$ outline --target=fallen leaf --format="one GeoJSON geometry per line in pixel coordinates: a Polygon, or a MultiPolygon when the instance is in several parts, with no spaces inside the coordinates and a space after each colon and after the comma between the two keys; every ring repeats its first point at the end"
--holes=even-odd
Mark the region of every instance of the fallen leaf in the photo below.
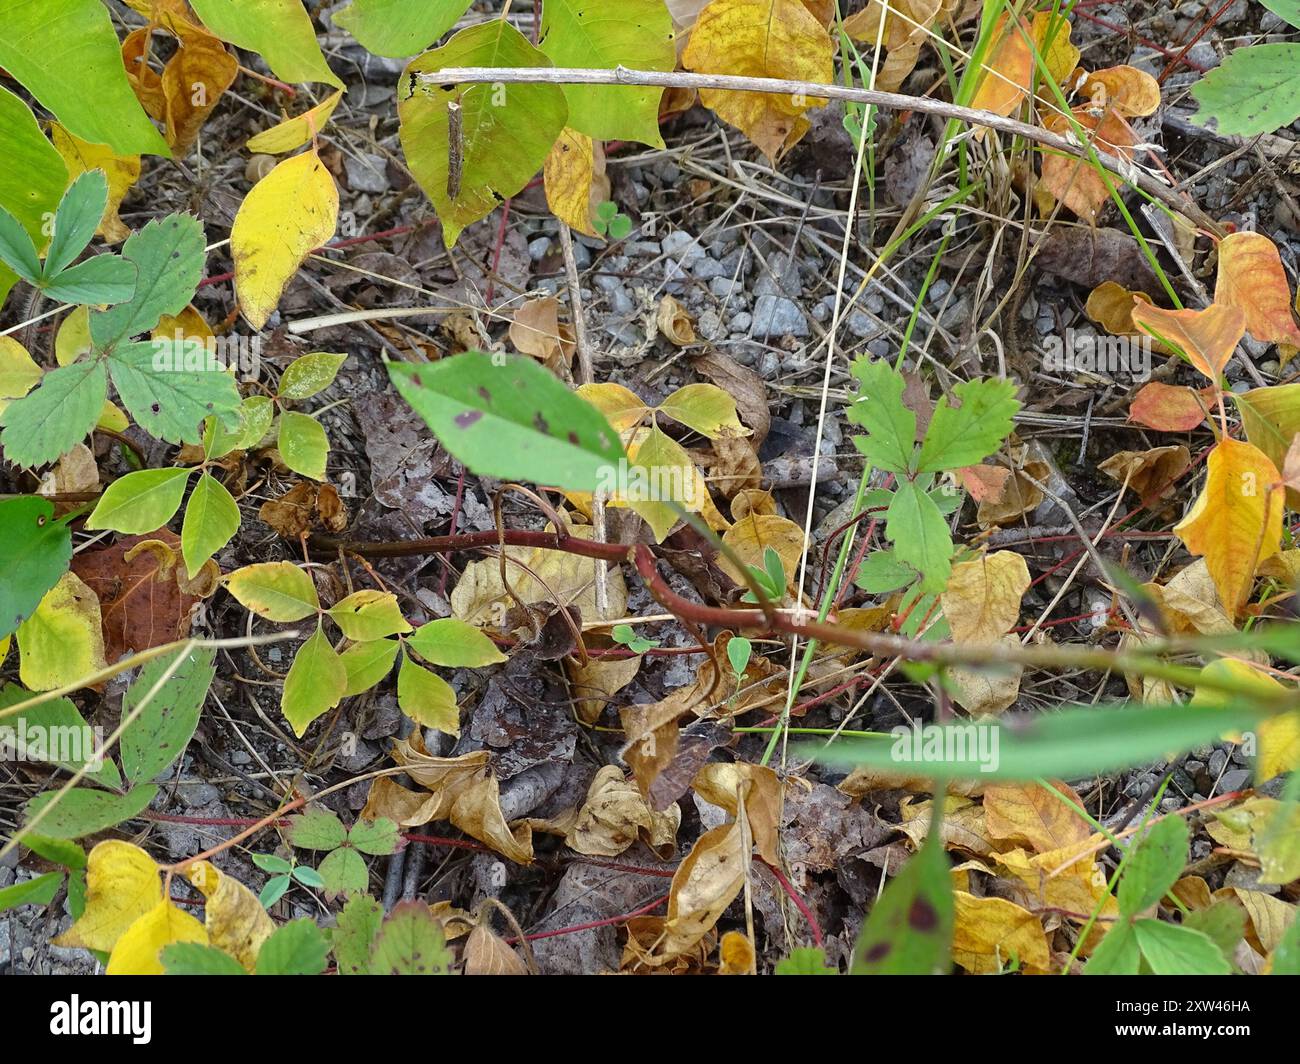
{"type": "Polygon", "coordinates": [[[154,908],[163,899],[159,870],[153,859],[139,847],[121,840],[108,840],[96,844],[87,858],[85,907],[81,917],[63,934],[52,940],[55,946],[74,947],[109,952],[132,924],[154,908]]]}
{"type": "Polygon", "coordinates": [[[674,345],[680,347],[689,346],[697,341],[692,321],[680,303],[672,295],[665,295],[661,298],[656,315],[656,321],[660,333],[674,345]]]}
{"type": "Polygon", "coordinates": [[[15,631],[20,654],[19,676],[24,686],[33,691],[42,691],[77,684],[106,666],[104,635],[99,601],[94,592],[73,572],[66,572],[41,600],[32,614],[15,631]]]}
{"type": "Polygon", "coordinates": [[[1009,969],[1015,962],[1032,971],[1045,972],[1051,965],[1051,956],[1046,936],[1038,917],[1024,908],[998,897],[977,898],[963,891],[954,891],[955,918],[952,961],[973,974],[992,974],[1009,969]]]}
{"type": "Polygon", "coordinates": [[[1085,312],[1087,316],[1114,336],[1131,336],[1139,332],[1133,320],[1134,301],[1139,300],[1149,305],[1152,299],[1143,291],[1134,292],[1112,281],[1105,281],[1091,291],[1085,305],[1085,312]]]}
{"type": "Polygon", "coordinates": [[[90,170],[99,169],[105,173],[110,193],[96,233],[110,243],[118,243],[131,235],[131,230],[120,219],[118,212],[125,194],[138,181],[141,171],[140,155],[118,155],[109,146],[83,141],[55,121],[50,127],[51,141],[68,168],[70,180],[90,170]]]}
{"type": "Polygon", "coordinates": [[[1144,332],[1181,350],[1193,367],[1216,383],[1245,332],[1246,316],[1241,309],[1216,303],[1202,310],[1169,310],[1135,303],[1132,313],[1134,323],[1144,332]]]}
{"type": "Polygon", "coordinates": [[[663,964],[692,949],[713,929],[722,914],[743,888],[751,860],[752,839],[743,820],[710,829],[701,835],[673,876],[663,937],[655,956],[656,963],[663,964]]]}
{"type": "Polygon", "coordinates": [[[575,230],[591,237],[599,236],[592,222],[597,206],[611,198],[610,182],[605,172],[605,158],[603,146],[586,135],[566,127],[554,144],[544,166],[544,184],[547,201],[552,213],[575,230]]]}
{"type": "Polygon", "coordinates": [[[1152,75],[1133,66],[1119,65],[1089,73],[1078,91],[1080,95],[1089,98],[1091,108],[1102,111],[1112,109],[1127,117],[1149,116],[1155,112],[1161,103],[1160,85],[1152,75]]]}
{"type": "Polygon", "coordinates": [[[1088,840],[1093,832],[1089,823],[1063,800],[1062,795],[1082,809],[1082,800],[1069,786],[1054,780],[1049,787],[1038,783],[995,783],[985,787],[984,806],[988,832],[993,838],[1031,846],[1038,853],[1067,848],[1088,840]]]}
{"type": "Polygon", "coordinates": [[[537,358],[553,369],[571,364],[575,347],[571,327],[558,321],[559,302],[554,296],[547,296],[525,302],[515,313],[509,331],[510,342],[519,352],[537,358]]]}
{"type": "Polygon", "coordinates": [[[670,855],[676,850],[676,835],[681,819],[680,809],[675,802],[662,811],[651,809],[635,782],[626,780],[621,770],[614,766],[603,766],[597,773],[588,789],[585,801],[565,839],[566,845],[581,854],[610,857],[619,855],[640,839],[656,851],[670,855]]]}
{"type": "Polygon", "coordinates": [[[117,941],[113,948],[105,970],[107,975],[163,975],[165,970],[159,955],[163,947],[180,942],[195,942],[208,945],[208,933],[202,923],[167,900],[162,900],[152,909],[138,918],[117,941]]]}
{"type": "Polygon", "coordinates": [[[1213,387],[1200,391],[1184,386],[1174,386],[1151,381],[1141,388],[1131,404],[1129,414],[1130,420],[1160,431],[1187,432],[1199,426],[1217,405],[1213,387]]]}
{"type": "MultiPolygon", "coordinates": [[[[767,547],[774,549],[782,561],[788,588],[797,579],[799,563],[803,555],[805,543],[802,529],[792,521],[779,516],[751,514],[733,525],[724,533],[722,540],[745,564],[763,568],[763,557],[767,547]]],[[[719,556],[718,566],[738,585],[744,585],[744,578],[727,556],[719,556]]]]}
{"type": "Polygon", "coordinates": [[[960,643],[992,642],[997,640],[1019,621],[1021,599],[1030,584],[1029,572],[1023,556],[1011,551],[998,551],[974,560],[953,565],[950,579],[941,599],[954,641],[960,643]]]}
{"type": "Polygon", "coordinates": [[[1191,465],[1191,454],[1184,445],[1169,445],[1142,451],[1118,451],[1099,464],[1100,470],[1130,489],[1147,505],[1172,495],[1177,481],[1191,465]]]}
{"type": "Polygon", "coordinates": [[[1277,247],[1267,236],[1251,232],[1240,232],[1227,235],[1218,245],[1218,268],[1214,303],[1239,308],[1245,315],[1245,328],[1259,342],[1300,345],[1300,332],[1292,312],[1289,285],[1277,247]]]}
{"type": "Polygon", "coordinates": [[[780,843],[779,838],[783,807],[783,787],[780,779],[772,769],[763,766],[739,762],[728,763],[713,762],[700,769],[691,785],[700,798],[725,810],[733,817],[738,816],[740,802],[744,803],[747,823],[759,856],[774,866],[780,866],[780,843]]]}
{"type": "Polygon", "coordinates": [[[185,870],[186,879],[205,897],[204,924],[211,945],[233,956],[247,971],[253,972],[260,947],[275,932],[275,925],[258,899],[248,888],[207,861],[197,861],[185,870]]]}

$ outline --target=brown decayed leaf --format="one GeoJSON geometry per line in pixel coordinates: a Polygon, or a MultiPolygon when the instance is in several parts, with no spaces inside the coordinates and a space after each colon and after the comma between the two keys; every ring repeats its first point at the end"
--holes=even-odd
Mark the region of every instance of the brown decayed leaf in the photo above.
{"type": "Polygon", "coordinates": [[[1198,427],[1217,406],[1213,387],[1198,391],[1189,387],[1168,385],[1160,382],[1149,382],[1142,387],[1130,405],[1129,419],[1158,431],[1186,432],[1198,427]]]}
{"type": "Polygon", "coordinates": [[[578,718],[585,724],[594,724],[611,698],[633,681],[640,667],[643,657],[638,655],[624,658],[590,657],[584,666],[574,658],[565,659],[578,718]]]}
{"type": "MultiPolygon", "coordinates": [[[[682,57],[682,65],[690,71],[788,79],[829,84],[834,81],[833,43],[824,26],[797,0],[714,0],[699,14],[682,57]]],[[[773,161],[800,140],[810,126],[804,113],[810,108],[825,106],[825,99],[780,94],[701,90],[701,101],[728,123],[738,128],[773,161]]]]}
{"type": "Polygon", "coordinates": [[[237,61],[218,39],[203,31],[186,33],[181,39],[180,46],[164,68],[161,78],[161,86],[165,103],[165,134],[170,147],[179,155],[186,153],[197,137],[203,123],[216,107],[222,95],[234,81],[239,69],[237,61]]]}
{"type": "MultiPolygon", "coordinates": [[[[955,688],[954,700],[972,716],[976,717],[1001,713],[1012,705],[1018,698],[1023,667],[1019,665],[1008,665],[993,669],[971,669],[956,667],[951,670],[950,675],[955,688]]],[[[1019,646],[1019,637],[1009,633],[998,640],[1006,649],[1012,651],[1019,646]]]]}
{"type": "Polygon", "coordinates": [[[1146,504],[1172,495],[1178,479],[1191,465],[1191,455],[1186,447],[1180,444],[1154,448],[1144,451],[1118,451],[1099,464],[1100,470],[1135,492],[1146,504]]]}
{"type": "Polygon", "coordinates": [[[1044,462],[1030,461],[1024,464],[1023,469],[1013,470],[1001,494],[995,498],[988,498],[978,504],[977,521],[981,526],[1004,525],[1018,521],[1021,517],[1041,504],[1045,496],[1040,488],[1032,482],[1045,483],[1050,474],[1050,469],[1044,462]]]}
{"type": "MultiPolygon", "coordinates": [[[[996,839],[1030,846],[1039,853],[1066,848],[1087,840],[1092,834],[1089,823],[1057,795],[1040,783],[994,783],[986,787],[983,799],[988,833],[996,839]]],[[[1051,787],[1082,808],[1082,802],[1069,785],[1053,780],[1051,787]]]]}
{"type": "Polygon", "coordinates": [[[743,888],[750,862],[753,840],[742,819],[712,829],[701,835],[673,876],[663,939],[654,958],[664,964],[695,947],[714,927],[722,914],[743,888]]]}
{"type": "Polygon", "coordinates": [[[1248,597],[1258,562],[1278,552],[1281,536],[1283,501],[1280,474],[1268,456],[1251,444],[1224,437],[1214,446],[1207,459],[1207,479],[1204,487],[1189,513],[1173,528],[1190,553],[1204,557],[1221,599],[1230,617],[1236,618],[1248,597]]]}
{"type": "MultiPolygon", "coordinates": [[[[941,829],[941,837],[946,849],[959,848],[980,857],[987,857],[996,850],[989,839],[984,808],[967,797],[950,793],[945,797],[944,814],[941,829]]],[[[903,822],[896,827],[919,848],[929,834],[931,822],[931,799],[916,801],[909,798],[901,802],[899,808],[903,822]]]]}
{"type": "Polygon", "coordinates": [[[679,301],[670,295],[664,295],[661,299],[656,312],[656,322],[659,332],[675,346],[682,347],[695,343],[697,339],[691,318],[679,301]]]}
{"type": "Polygon", "coordinates": [[[124,537],[111,547],[75,555],[71,568],[94,592],[101,604],[106,661],[112,663],[129,653],[142,651],[186,636],[190,630],[192,609],[202,596],[194,593],[201,586],[184,582],[185,568],[180,562],[180,539],[167,529],[161,529],[149,536],[124,537]]]}
{"type": "Polygon", "coordinates": [[[1185,354],[1193,367],[1216,383],[1245,332],[1246,316],[1242,309],[1216,303],[1202,310],[1169,310],[1153,306],[1135,304],[1132,313],[1134,323],[1141,329],[1157,339],[1173,344],[1185,354]]]}
{"type": "Polygon", "coordinates": [[[771,416],[764,380],[751,369],[740,365],[720,352],[711,352],[693,360],[692,365],[696,371],[729,394],[734,399],[740,420],[753,431],[751,441],[755,449],[759,448],[768,434],[771,416]]]}
{"type": "Polygon", "coordinates": [[[1134,292],[1112,281],[1105,281],[1092,290],[1085,305],[1085,312],[1091,320],[1102,326],[1107,332],[1117,336],[1130,336],[1139,332],[1133,321],[1132,313],[1135,299],[1151,305],[1151,298],[1143,291],[1134,292]]]}
{"type": "Polygon", "coordinates": [[[1001,500],[1012,472],[1005,467],[985,465],[975,465],[961,468],[955,471],[956,477],[962,486],[979,505],[987,501],[993,504],[1001,500]]]}
{"type": "MultiPolygon", "coordinates": [[[[1104,178],[1088,160],[1056,151],[1044,153],[1040,180],[1036,187],[1062,203],[1080,218],[1094,224],[1101,207],[1111,199],[1108,184],[1114,186],[1119,179],[1108,173],[1104,178]]],[[[1072,116],[1098,151],[1123,159],[1131,159],[1137,139],[1132,129],[1122,115],[1111,109],[1099,118],[1087,108],[1077,108],[1072,116]]],[[[1077,136],[1068,117],[1058,113],[1052,113],[1044,117],[1043,125],[1048,130],[1062,136],[1077,136]]]]}
{"type": "Polygon", "coordinates": [[[295,540],[316,526],[334,532],[339,532],[346,528],[348,520],[347,511],[336,490],[331,485],[301,480],[288,492],[277,499],[269,500],[261,506],[259,513],[260,519],[273,528],[284,539],[295,540]]]}
{"type": "MultiPolygon", "coordinates": [[[[804,550],[804,538],[802,528],[788,519],[773,515],[751,515],[736,523],[723,534],[723,542],[735,552],[745,564],[762,568],[765,550],[770,546],[781,557],[788,586],[797,578],[798,566],[804,550]]],[[[719,567],[738,584],[744,584],[744,576],[726,556],[719,556],[719,567]]]]}
{"type": "Polygon", "coordinates": [[[676,834],[681,818],[680,808],[674,802],[664,812],[651,809],[635,783],[625,779],[622,771],[615,766],[602,766],[588,788],[586,799],[565,839],[566,844],[577,852],[594,856],[616,857],[640,839],[657,852],[671,856],[676,848],[676,834]]]}
{"type": "Polygon", "coordinates": [[[941,598],[945,617],[948,621],[954,641],[964,643],[996,641],[1019,620],[1021,598],[1031,583],[1028,568],[1022,556],[1012,551],[998,551],[973,560],[954,565],[948,585],[941,598]]]}
{"type": "Polygon", "coordinates": [[[162,87],[161,76],[146,63],[146,54],[150,47],[153,30],[149,27],[140,27],[127,34],[121,45],[122,57],[128,81],[141,104],[152,117],[160,121],[164,120],[166,102],[162,87]]]}
{"type": "Polygon", "coordinates": [[[1240,308],[1246,315],[1246,328],[1255,340],[1267,343],[1300,345],[1300,332],[1292,312],[1289,285],[1277,247],[1270,239],[1260,233],[1241,232],[1229,234],[1218,245],[1218,268],[1214,303],[1240,308]]]}
{"type": "Polygon", "coordinates": [[[679,740],[678,720],[704,698],[698,684],[690,684],[672,691],[666,698],[656,703],[626,707],[619,711],[627,746],[621,752],[622,759],[631,767],[642,794],[648,798],[657,777],[673,760],[679,740]]]}
{"type": "Polygon", "coordinates": [[[700,798],[724,809],[733,817],[737,816],[739,803],[743,800],[749,825],[758,854],[770,864],[780,866],[779,837],[783,804],[783,787],[777,774],[769,768],[755,764],[713,762],[701,768],[691,785],[700,798]]]}
{"type": "Polygon", "coordinates": [[[483,923],[477,923],[469,934],[464,946],[465,975],[528,975],[528,968],[515,950],[503,939],[483,923]]]}
{"type": "Polygon", "coordinates": [[[928,39],[927,31],[937,18],[942,8],[954,6],[941,0],[895,0],[891,3],[883,3],[879,0],[870,0],[866,8],[844,19],[843,29],[853,40],[874,46],[878,41],[887,51],[877,70],[874,88],[884,91],[897,91],[915,66],[921,49],[928,39]]]}
{"type": "Polygon", "coordinates": [[[751,441],[743,437],[725,436],[711,441],[713,460],[707,465],[707,474],[710,485],[715,488],[726,498],[733,498],[732,512],[735,517],[734,498],[740,491],[758,491],[762,475],[762,466],[751,441]]]}
{"type": "Polygon", "coordinates": [[[559,302],[553,295],[527,301],[516,311],[509,330],[510,343],[520,352],[539,359],[551,368],[570,366],[575,348],[570,325],[560,323],[558,319],[559,302]]]}
{"type": "Polygon", "coordinates": [[[1090,73],[1079,90],[1080,95],[1089,98],[1091,107],[1098,110],[1114,109],[1118,113],[1128,117],[1152,115],[1160,104],[1160,86],[1156,79],[1144,71],[1128,65],[1119,65],[1090,73]]]}

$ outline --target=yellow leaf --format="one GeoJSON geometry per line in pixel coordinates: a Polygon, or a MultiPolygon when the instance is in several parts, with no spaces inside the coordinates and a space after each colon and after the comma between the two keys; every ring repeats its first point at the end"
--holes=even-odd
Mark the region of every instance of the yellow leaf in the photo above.
{"type": "Polygon", "coordinates": [[[124,240],[132,232],[118,216],[118,209],[127,191],[138,181],[141,172],[140,155],[119,156],[107,145],[87,143],[55,122],[50,127],[52,143],[68,167],[70,181],[85,172],[95,169],[103,170],[107,178],[109,192],[105,209],[97,233],[110,244],[124,240]]]}
{"type": "Polygon", "coordinates": [[[575,230],[594,237],[599,236],[592,223],[595,207],[610,199],[610,182],[605,172],[605,159],[603,147],[586,135],[566,127],[553,146],[544,166],[544,186],[548,205],[554,215],[575,230]]]}
{"type": "Polygon", "coordinates": [[[235,286],[241,308],[252,327],[262,329],[276,306],[285,287],[308,254],[334,236],[338,210],[338,193],[332,177],[313,150],[280,162],[249,192],[238,210],[231,231],[231,249],[235,271],[235,286]]]}
{"type": "Polygon", "coordinates": [[[984,804],[988,832],[993,838],[1028,844],[1039,853],[1068,847],[1087,840],[1092,832],[1089,823],[1062,799],[1062,795],[1082,807],[1079,796],[1066,784],[1053,781],[1051,786],[1059,795],[1039,783],[992,783],[985,789],[984,804]]]}
{"type": "MultiPolygon", "coordinates": [[[[696,342],[697,338],[691,318],[679,301],[670,295],[664,295],[660,301],[656,314],[656,321],[659,332],[676,346],[687,346],[696,342]]],[[[705,384],[695,387],[710,387],[705,384]]]]}
{"type": "Polygon", "coordinates": [[[671,393],[658,408],[659,412],[713,440],[728,437],[748,436],[752,434],[738,419],[734,398],[717,385],[701,383],[687,385],[671,393]]]}
{"type": "Polygon", "coordinates": [[[621,491],[610,496],[609,505],[630,507],[649,524],[656,542],[662,542],[679,520],[677,511],[669,504],[669,500],[688,511],[702,513],[713,510],[713,504],[702,476],[683,447],[664,433],[655,425],[627,448],[632,465],[628,471],[626,486],[620,485],[621,491]]]}
{"type": "Polygon", "coordinates": [[[484,924],[477,924],[471,931],[464,945],[465,975],[528,975],[527,967],[516,952],[503,939],[484,924]]]}
{"type": "Polygon", "coordinates": [[[575,708],[579,718],[585,724],[594,724],[612,697],[629,684],[635,678],[643,657],[637,655],[624,658],[600,657],[590,657],[586,665],[582,665],[572,656],[565,660],[575,701],[575,708]]]}
{"type": "MultiPolygon", "coordinates": [[[[736,523],[723,534],[723,542],[735,552],[745,564],[763,569],[763,558],[766,548],[770,547],[775,550],[782,562],[789,587],[797,577],[798,566],[804,550],[804,538],[802,529],[792,521],[776,515],[751,514],[736,523]]],[[[726,556],[719,555],[717,562],[720,568],[738,584],[745,584],[743,576],[726,556]]]]}
{"type": "Polygon", "coordinates": [[[204,923],[211,945],[232,955],[248,971],[253,971],[257,955],[266,939],[274,932],[275,926],[258,899],[247,887],[222,872],[209,862],[201,860],[185,870],[190,883],[203,894],[206,901],[204,923]]]}
{"type": "Polygon", "coordinates": [[[152,909],[137,919],[118,940],[112,951],[106,969],[107,975],[162,975],[165,971],[159,955],[163,947],[180,942],[208,943],[208,934],[202,923],[167,900],[162,900],[152,909]]]}
{"type": "Polygon", "coordinates": [[[397,693],[399,708],[416,723],[456,737],[460,734],[459,709],[454,691],[446,681],[429,670],[415,663],[404,654],[399,670],[397,693]]]}
{"type": "Polygon", "coordinates": [[[1135,303],[1132,312],[1133,321],[1141,330],[1180,349],[1193,367],[1216,382],[1245,333],[1246,315],[1240,308],[1216,303],[1202,310],[1171,310],[1135,303]]]}
{"type": "Polygon", "coordinates": [[[1028,568],[1022,556],[1012,551],[999,551],[974,560],[954,565],[947,587],[942,596],[943,610],[955,642],[991,642],[997,640],[1016,624],[1019,618],[1021,598],[1031,583],[1028,568]]]}
{"type": "Polygon", "coordinates": [[[56,360],[59,366],[69,365],[93,349],[93,345],[89,331],[89,307],[84,305],[76,308],[61,321],[55,336],[55,350],[56,360]]]}
{"type": "Polygon", "coordinates": [[[1114,336],[1128,336],[1137,333],[1137,328],[1133,321],[1133,309],[1135,299],[1150,305],[1151,299],[1144,291],[1133,292],[1112,281],[1104,281],[1091,292],[1085,306],[1086,315],[1114,336]]]}
{"type": "Polygon", "coordinates": [[[53,940],[56,946],[77,947],[108,952],[134,923],[163,899],[158,867],[150,856],[141,848],[120,840],[107,840],[96,845],[88,856],[87,865],[85,910],[80,918],[64,934],[53,940]]]}
{"type": "MultiPolygon", "coordinates": [[[[1256,746],[1255,778],[1257,785],[1300,767],[1300,711],[1291,711],[1264,718],[1256,728],[1256,746]]],[[[1246,662],[1229,658],[1214,660],[1202,669],[1201,676],[1223,680],[1234,680],[1264,695],[1276,694],[1286,689],[1276,678],[1246,662]]],[[[1232,697],[1218,690],[1198,686],[1192,700],[1192,705],[1209,705],[1226,707],[1232,697]]]]}
{"type": "Polygon", "coordinates": [[[745,934],[735,931],[728,931],[722,938],[719,948],[719,975],[746,975],[755,973],[756,955],[753,944],[745,934]]]}
{"type": "Polygon", "coordinates": [[[942,8],[954,6],[950,0],[893,0],[887,4],[882,0],[870,0],[866,8],[844,19],[843,29],[853,40],[874,45],[877,41],[888,50],[876,73],[874,88],[884,91],[897,91],[915,66],[921,49],[929,38],[927,31],[933,24],[942,8]]]}
{"type": "Polygon", "coordinates": [[[75,573],[67,572],[43,598],[32,615],[18,627],[16,635],[20,653],[20,677],[24,685],[34,691],[48,690],[72,684],[106,667],[100,603],[94,592],[75,573]]]}
{"type": "Polygon", "coordinates": [[[1041,971],[1046,970],[1051,964],[1050,952],[1043,928],[1037,916],[1025,909],[1001,898],[993,897],[978,898],[962,891],[954,891],[955,916],[953,946],[953,961],[974,974],[991,974],[1010,968],[1014,959],[1023,966],[1041,971]]]}
{"type": "Polygon", "coordinates": [[[1137,68],[1126,65],[1119,65],[1090,73],[1079,90],[1080,95],[1090,98],[1090,107],[1095,110],[1113,108],[1117,113],[1126,117],[1147,116],[1155,112],[1161,102],[1160,85],[1153,76],[1137,68]]]}
{"type": "Polygon", "coordinates": [[[1218,245],[1218,267],[1214,303],[1240,308],[1246,315],[1245,327],[1256,340],[1267,343],[1287,343],[1300,346],[1300,332],[1292,313],[1289,285],[1277,248],[1269,238],[1259,233],[1241,232],[1227,235],[1218,245]]]}
{"type": "Polygon", "coordinates": [[[565,839],[566,845],[579,853],[594,856],[618,856],[640,839],[659,852],[675,850],[675,840],[681,817],[680,807],[674,802],[662,811],[652,809],[634,781],[626,780],[619,767],[606,765],[599,770],[589,787],[585,801],[565,839]]]}
{"type": "Polygon", "coordinates": [[[1191,554],[1203,556],[1228,616],[1235,618],[1248,598],[1258,562],[1278,552],[1281,536],[1283,500],[1278,470],[1266,455],[1251,444],[1225,437],[1217,443],[1208,456],[1206,484],[1189,512],[1173,529],[1191,554]]]}
{"type": "Polygon", "coordinates": [[[4,336],[0,338],[0,399],[12,399],[24,397],[41,379],[44,371],[32,358],[25,348],[14,337],[4,336]]]}
{"type": "Polygon", "coordinates": [[[319,133],[339,103],[343,94],[341,89],[332,94],[323,101],[298,116],[287,119],[249,139],[245,146],[252,153],[278,154],[294,150],[306,143],[319,133]]]}
{"type": "Polygon", "coordinates": [[[1064,19],[1049,12],[1038,12],[1031,23],[1020,17],[1015,25],[1008,25],[1006,14],[1000,16],[995,30],[996,42],[986,55],[984,65],[986,69],[971,102],[972,108],[991,111],[1002,116],[1010,115],[1026,97],[1037,73],[1034,57],[1035,48],[1043,54],[1044,63],[1052,77],[1061,82],[1072,72],[1079,58],[1079,51],[1070,42],[1071,27],[1064,19]],[[1046,45],[1049,30],[1052,34],[1051,45],[1046,45]]]}
{"type": "Polygon", "coordinates": [[[663,937],[656,959],[664,964],[691,949],[713,928],[722,914],[743,888],[751,859],[752,839],[743,822],[739,821],[711,829],[700,836],[673,876],[663,937]]]}
{"type": "MultiPolygon", "coordinates": [[[[1018,696],[1023,667],[1016,664],[992,669],[972,669],[960,667],[951,668],[949,675],[954,687],[954,700],[973,716],[982,716],[1000,713],[1011,706],[1018,696]]],[[[1006,634],[996,641],[1002,643],[1010,652],[1019,646],[1019,637],[1014,634],[1006,634]]]]}
{"type": "MultiPolygon", "coordinates": [[[[790,79],[807,82],[830,83],[834,81],[832,37],[799,0],[713,0],[699,15],[681,60],[684,67],[695,72],[790,79]]],[[[797,95],[701,90],[701,101],[730,124],[738,128],[773,161],[800,140],[809,127],[806,111],[813,107],[825,106],[826,100],[797,95]]]]}
{"type": "Polygon", "coordinates": [[[718,762],[704,765],[690,784],[700,798],[722,808],[735,818],[742,799],[757,853],[770,864],[780,865],[779,840],[784,794],[781,780],[772,769],[755,764],[718,762]]]}
{"type": "Polygon", "coordinates": [[[593,405],[603,414],[616,431],[623,433],[637,425],[650,408],[643,401],[627,388],[615,383],[594,383],[580,386],[576,391],[577,395],[593,405]]]}

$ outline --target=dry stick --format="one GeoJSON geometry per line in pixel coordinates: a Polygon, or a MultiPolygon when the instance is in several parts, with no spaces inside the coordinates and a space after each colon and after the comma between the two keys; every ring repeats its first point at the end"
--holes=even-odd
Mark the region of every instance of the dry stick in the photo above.
{"type": "MultiPolygon", "coordinates": [[[[592,355],[588,341],[580,285],[580,280],[570,225],[559,218],[559,235],[565,265],[575,346],[578,363],[579,384],[584,385],[594,383],[594,373],[592,355]]],[[[593,541],[606,542],[606,523],[604,491],[597,487],[592,496],[593,541]]],[[[603,620],[608,612],[608,590],[606,565],[602,559],[595,562],[596,576],[594,590],[597,613],[603,620]]]]}
{"type": "MultiPolygon", "coordinates": [[[[1068,138],[1007,117],[930,98],[839,85],[783,79],[710,74],[634,70],[620,66],[614,69],[554,68],[498,68],[480,67],[446,68],[417,75],[418,80],[439,85],[462,83],[531,83],[624,85],[796,95],[812,99],[838,99],[892,110],[921,112],[989,128],[1027,139],[1081,159],[1088,159],[1088,148],[1068,138]]],[[[1102,166],[1151,195],[1214,235],[1222,235],[1222,227],[1190,200],[1133,164],[1097,150],[1097,158],[1102,166]]]]}

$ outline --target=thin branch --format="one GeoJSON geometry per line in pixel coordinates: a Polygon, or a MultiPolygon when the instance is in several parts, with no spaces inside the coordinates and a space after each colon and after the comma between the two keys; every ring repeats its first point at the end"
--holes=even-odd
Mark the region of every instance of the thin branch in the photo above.
{"type": "MultiPolygon", "coordinates": [[[[624,85],[767,93],[819,99],[837,99],[898,111],[914,111],[952,119],[1018,136],[1084,160],[1089,155],[1086,147],[1062,136],[1017,120],[931,98],[838,85],[782,79],[694,73],[633,70],[621,66],[613,69],[557,68],[497,68],[481,67],[447,68],[414,75],[418,81],[440,85],[464,83],[526,83],[624,85]]],[[[1223,235],[1222,227],[1191,201],[1130,162],[1096,150],[1100,165],[1135,185],[1212,234],[1223,235]]]]}

